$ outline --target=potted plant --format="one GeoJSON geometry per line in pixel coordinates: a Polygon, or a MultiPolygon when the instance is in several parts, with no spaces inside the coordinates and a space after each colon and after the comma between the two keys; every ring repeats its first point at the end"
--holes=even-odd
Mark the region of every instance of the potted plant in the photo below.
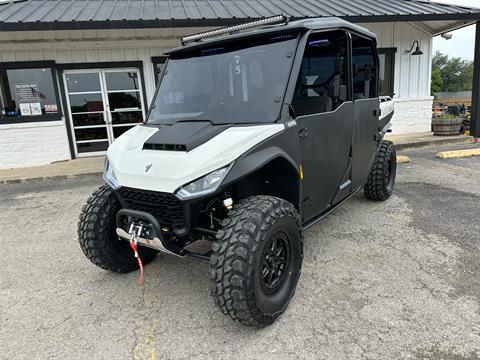
{"type": "Polygon", "coordinates": [[[459,135],[462,133],[463,117],[454,115],[449,113],[443,114],[432,117],[432,130],[435,136],[440,136],[459,135]]]}

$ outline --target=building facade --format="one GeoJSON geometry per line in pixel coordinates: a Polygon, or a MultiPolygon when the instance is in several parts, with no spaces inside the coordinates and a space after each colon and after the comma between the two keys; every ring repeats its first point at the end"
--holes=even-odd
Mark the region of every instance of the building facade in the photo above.
{"type": "MultiPolygon", "coordinates": [[[[179,38],[184,35],[202,31],[215,26],[197,26],[202,22],[185,19],[182,26],[152,26],[148,23],[117,28],[97,26],[66,26],[19,29],[6,24],[2,27],[2,7],[10,5],[0,5],[0,168],[8,168],[39,165],[80,157],[102,155],[113,140],[128,129],[144,120],[155,91],[159,71],[165,60],[164,51],[180,45],[179,38]]],[[[429,131],[433,98],[430,94],[432,53],[432,40],[436,30],[422,23],[406,21],[357,21],[377,35],[380,58],[381,95],[394,95],[396,111],[393,121],[393,132],[401,133],[429,131]],[[410,51],[415,40],[423,53],[419,56],[412,56],[410,51]]],[[[450,27],[459,25],[452,20],[450,27]]],[[[28,0],[28,2],[37,4],[38,0],[28,0]]],[[[242,22],[231,17],[233,23],[242,22]]],[[[373,16],[364,20],[376,20],[373,16]]]]}

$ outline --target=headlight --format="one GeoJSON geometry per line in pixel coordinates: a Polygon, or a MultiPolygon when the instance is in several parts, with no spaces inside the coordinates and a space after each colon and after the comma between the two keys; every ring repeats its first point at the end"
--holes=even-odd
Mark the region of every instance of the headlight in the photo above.
{"type": "Polygon", "coordinates": [[[212,172],[207,175],[188,184],[183,186],[176,191],[176,195],[183,200],[201,196],[209,194],[215,192],[226,176],[231,167],[233,163],[232,164],[212,172]]]}
{"type": "Polygon", "coordinates": [[[120,186],[117,179],[112,166],[111,166],[109,161],[107,157],[105,160],[103,176],[104,181],[114,190],[115,190],[121,187],[120,186]]]}

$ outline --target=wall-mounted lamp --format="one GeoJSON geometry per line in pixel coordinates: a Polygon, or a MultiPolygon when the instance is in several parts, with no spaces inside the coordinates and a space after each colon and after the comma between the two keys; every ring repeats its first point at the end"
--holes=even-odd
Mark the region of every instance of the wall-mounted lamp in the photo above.
{"type": "Polygon", "coordinates": [[[411,53],[409,54],[413,56],[423,55],[423,51],[421,51],[419,45],[419,41],[417,40],[415,40],[412,45],[410,50],[407,50],[407,53],[411,53]],[[415,46],[416,43],[417,45],[415,51],[412,52],[412,51],[415,46]]]}

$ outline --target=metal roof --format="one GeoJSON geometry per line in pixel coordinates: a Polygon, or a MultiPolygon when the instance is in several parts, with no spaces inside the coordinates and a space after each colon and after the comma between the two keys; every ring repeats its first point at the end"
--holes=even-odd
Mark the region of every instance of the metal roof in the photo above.
{"type": "Polygon", "coordinates": [[[20,1],[0,2],[0,30],[6,31],[31,30],[43,30],[123,28],[173,27],[225,26],[282,13],[288,14],[295,19],[336,16],[354,22],[419,21],[461,21],[465,23],[480,19],[480,9],[449,5],[419,0],[241,0],[28,0],[20,1]]]}

